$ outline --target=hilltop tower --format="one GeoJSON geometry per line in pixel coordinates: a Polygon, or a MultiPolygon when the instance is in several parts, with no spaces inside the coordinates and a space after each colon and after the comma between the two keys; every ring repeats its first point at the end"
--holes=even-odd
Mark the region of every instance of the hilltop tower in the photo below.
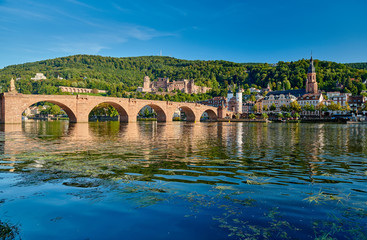
{"type": "Polygon", "coordinates": [[[306,93],[318,94],[318,85],[316,81],[316,73],[312,57],[311,55],[310,64],[310,65],[308,69],[306,85],[306,93]]]}

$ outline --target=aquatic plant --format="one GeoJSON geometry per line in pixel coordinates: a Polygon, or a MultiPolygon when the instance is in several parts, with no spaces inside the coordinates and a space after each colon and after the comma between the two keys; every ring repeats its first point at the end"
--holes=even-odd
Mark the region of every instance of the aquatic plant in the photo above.
{"type": "Polygon", "coordinates": [[[10,223],[6,222],[0,220],[0,239],[3,240],[7,240],[20,239],[19,234],[19,227],[16,225],[11,225],[10,223]]]}

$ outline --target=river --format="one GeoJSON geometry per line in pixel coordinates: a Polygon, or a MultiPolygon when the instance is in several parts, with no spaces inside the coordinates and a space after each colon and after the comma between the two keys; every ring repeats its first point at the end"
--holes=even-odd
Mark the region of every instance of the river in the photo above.
{"type": "Polygon", "coordinates": [[[125,124],[116,122],[73,124],[61,121],[41,122],[26,122],[21,125],[0,125],[0,228],[3,239],[219,239],[367,239],[367,125],[359,124],[244,123],[191,123],[177,122],[169,123],[143,122],[125,124]]]}

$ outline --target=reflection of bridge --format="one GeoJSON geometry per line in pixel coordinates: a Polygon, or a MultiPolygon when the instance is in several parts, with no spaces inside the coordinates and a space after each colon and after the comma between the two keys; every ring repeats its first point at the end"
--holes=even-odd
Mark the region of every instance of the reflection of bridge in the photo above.
{"type": "Polygon", "coordinates": [[[149,106],[153,108],[157,114],[157,121],[162,122],[171,122],[175,111],[179,109],[186,114],[187,121],[200,121],[200,118],[205,111],[211,120],[216,120],[218,117],[222,119],[222,110],[215,107],[207,106],[195,103],[161,101],[151,100],[133,99],[110,97],[106,97],[83,95],[37,95],[13,93],[10,92],[1,94],[0,105],[0,123],[20,123],[22,113],[30,106],[35,103],[45,101],[55,104],[62,108],[68,115],[71,122],[88,122],[89,114],[94,107],[102,103],[107,103],[113,106],[119,113],[121,122],[135,122],[139,111],[145,106],[149,106]]]}

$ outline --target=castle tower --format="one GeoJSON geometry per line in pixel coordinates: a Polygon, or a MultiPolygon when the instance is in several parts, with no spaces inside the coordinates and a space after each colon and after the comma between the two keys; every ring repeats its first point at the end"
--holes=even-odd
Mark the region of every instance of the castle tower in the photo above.
{"type": "Polygon", "coordinates": [[[242,113],[242,89],[239,87],[236,94],[236,112],[238,113],[242,113]]]}
{"type": "Polygon", "coordinates": [[[143,89],[150,89],[151,88],[150,85],[150,78],[147,76],[144,77],[143,89]]]}
{"type": "Polygon", "coordinates": [[[318,94],[318,85],[316,81],[316,73],[312,57],[311,57],[310,61],[310,65],[308,69],[306,85],[306,93],[318,94]]]}

